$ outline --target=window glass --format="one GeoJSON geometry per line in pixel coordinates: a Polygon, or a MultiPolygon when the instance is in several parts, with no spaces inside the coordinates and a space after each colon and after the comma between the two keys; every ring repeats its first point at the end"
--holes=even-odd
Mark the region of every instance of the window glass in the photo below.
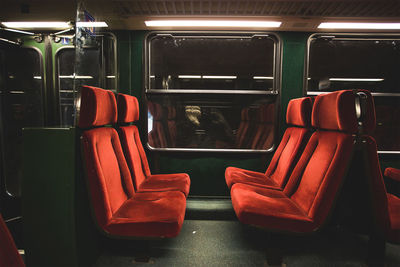
{"type": "Polygon", "coordinates": [[[0,60],[1,70],[0,74],[1,106],[1,137],[3,157],[3,171],[5,178],[7,192],[15,196],[20,196],[21,192],[22,168],[22,128],[27,127],[39,127],[44,125],[43,98],[43,75],[42,56],[39,50],[31,48],[24,48],[16,46],[0,46],[1,55],[0,60]]]}
{"type": "Polygon", "coordinates": [[[378,147],[378,151],[400,151],[400,96],[394,96],[390,97],[384,96],[375,96],[374,99],[376,111],[376,128],[373,136],[376,140],[378,147]]]}
{"type": "Polygon", "coordinates": [[[186,89],[227,90],[273,90],[275,46],[276,42],[275,38],[268,36],[186,36],[156,35],[150,39],[150,62],[149,89],[186,89]]]}
{"type": "Polygon", "coordinates": [[[275,71],[279,69],[280,48],[278,38],[270,34],[234,33],[151,33],[146,40],[146,92],[148,111],[148,144],[151,149],[206,150],[219,150],[264,151],[273,149],[276,127],[276,109],[279,97],[279,73],[275,71]]]}
{"type": "Polygon", "coordinates": [[[318,36],[310,40],[309,55],[309,60],[307,86],[307,91],[332,91],[344,89],[348,89],[361,88],[370,90],[374,92],[400,93],[400,75],[397,74],[400,67],[400,40],[392,39],[363,38],[357,37],[352,38],[348,37],[326,38],[318,36]]]}
{"type": "Polygon", "coordinates": [[[148,101],[148,121],[149,125],[148,130],[149,145],[154,148],[224,149],[252,149],[265,150],[272,149],[275,131],[275,108],[276,96],[240,95],[233,95],[182,94],[180,95],[150,95],[148,101]]]}
{"type": "Polygon", "coordinates": [[[116,90],[116,84],[115,38],[111,35],[98,35],[92,37],[91,42],[85,45],[80,48],[77,57],[75,48],[71,47],[62,47],[56,54],[56,62],[58,77],[58,83],[60,103],[61,126],[67,127],[74,125],[74,87],[79,88],[83,85],[87,85],[100,87],[111,90],[116,90]],[[74,76],[74,71],[78,72],[74,76]],[[77,60],[75,62],[75,56],[77,60]]]}
{"type": "Polygon", "coordinates": [[[375,131],[373,135],[377,141],[378,151],[382,152],[390,153],[394,151],[400,151],[400,114],[400,75],[397,74],[400,67],[400,36],[387,36],[389,35],[374,36],[362,34],[358,35],[334,34],[318,34],[311,37],[309,41],[308,70],[305,83],[308,94],[311,95],[320,92],[333,91],[347,89],[366,89],[371,91],[375,102],[377,123],[375,131]]]}

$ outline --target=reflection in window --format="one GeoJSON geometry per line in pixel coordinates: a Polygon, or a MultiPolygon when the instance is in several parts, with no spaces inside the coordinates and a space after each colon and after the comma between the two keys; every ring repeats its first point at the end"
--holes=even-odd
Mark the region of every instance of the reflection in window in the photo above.
{"type": "Polygon", "coordinates": [[[377,124],[374,136],[377,142],[378,150],[382,152],[400,151],[400,132],[399,128],[400,122],[400,117],[397,115],[400,111],[400,77],[397,72],[400,67],[400,41],[398,36],[374,36],[362,35],[352,36],[344,34],[329,35],[328,33],[321,35],[314,35],[309,41],[309,50],[308,73],[306,83],[306,88],[309,94],[314,94],[322,91],[333,91],[347,89],[366,89],[371,91],[374,96],[376,111],[377,124]]]}
{"type": "Polygon", "coordinates": [[[40,52],[32,48],[24,48],[6,45],[8,46],[0,46],[0,62],[1,70],[0,74],[1,120],[2,129],[1,130],[3,161],[2,167],[5,176],[6,188],[9,193],[16,196],[20,196],[20,187],[22,176],[22,127],[39,127],[44,125],[43,98],[43,75],[42,56],[40,52]]]}
{"type": "Polygon", "coordinates": [[[275,103],[276,97],[265,96],[211,95],[186,95],[150,96],[148,104],[149,112],[148,121],[149,125],[148,144],[154,148],[179,148],[202,149],[246,149],[267,150],[272,148],[274,140],[275,128],[275,103]]]}
{"type": "Polygon", "coordinates": [[[146,40],[146,96],[148,100],[148,144],[153,149],[180,149],[199,150],[203,149],[254,150],[269,150],[273,148],[276,125],[276,105],[278,97],[279,77],[280,48],[278,38],[272,34],[234,33],[229,34],[213,33],[185,33],[151,33],[146,40]]]}

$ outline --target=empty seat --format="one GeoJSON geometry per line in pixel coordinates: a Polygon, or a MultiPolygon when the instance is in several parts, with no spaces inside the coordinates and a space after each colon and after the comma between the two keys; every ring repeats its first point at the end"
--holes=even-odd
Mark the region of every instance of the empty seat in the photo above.
{"type": "Polygon", "coordinates": [[[21,267],[25,266],[24,262],[18,251],[13,239],[1,215],[0,216],[0,266],[21,267]]]}
{"type": "Polygon", "coordinates": [[[357,130],[357,121],[355,109],[355,97],[352,91],[339,91],[317,96],[314,103],[312,113],[312,126],[317,129],[310,138],[283,191],[259,187],[251,185],[237,183],[232,186],[231,191],[232,204],[239,220],[243,223],[275,230],[306,233],[314,231],[320,228],[331,211],[339,190],[344,180],[348,165],[352,157],[355,139],[353,135],[357,130]]]}
{"type": "MultiPolygon", "coordinates": [[[[374,234],[382,235],[382,237],[389,241],[399,243],[400,241],[400,198],[387,192],[380,167],[376,143],[374,139],[371,135],[375,130],[376,122],[374,102],[370,92],[362,91],[367,95],[366,99],[365,110],[363,111],[362,128],[364,135],[362,136],[363,142],[362,141],[364,156],[364,163],[368,180],[370,198],[372,207],[372,214],[374,219],[373,226],[377,227],[374,234]]],[[[400,182],[400,170],[393,168],[386,168],[384,175],[389,178],[400,182]]]]}
{"type": "MultiPolygon", "coordinates": [[[[162,174],[152,175],[149,166],[145,152],[140,139],[138,128],[134,125],[130,125],[128,126],[122,126],[119,128],[120,132],[121,142],[132,178],[134,182],[134,185],[138,192],[146,192],[179,191],[185,194],[186,197],[189,194],[190,184],[190,178],[186,173],[170,174],[162,174]]],[[[136,97],[123,94],[118,94],[118,108],[119,112],[118,117],[118,122],[121,124],[131,123],[139,120],[139,106],[136,97]]]]}
{"type": "Polygon", "coordinates": [[[310,97],[303,97],[305,98],[294,99],[289,102],[287,110],[286,122],[290,125],[286,130],[280,143],[272,159],[268,168],[265,173],[256,172],[233,167],[229,167],[226,169],[225,176],[226,182],[229,188],[236,183],[242,183],[265,186],[267,187],[281,189],[285,186],[292,170],[309,136],[310,128],[312,101],[310,97]]]}
{"type": "Polygon", "coordinates": [[[91,203],[97,224],[102,231],[108,235],[128,237],[175,237],[179,232],[183,223],[186,205],[185,195],[178,191],[164,192],[140,193],[135,191],[129,169],[125,160],[117,131],[110,127],[100,127],[104,125],[116,124],[117,120],[117,108],[115,96],[111,91],[103,90],[99,88],[84,86],[81,92],[81,106],[78,126],[85,130],[82,135],[81,141],[91,203]],[[92,129],[87,128],[97,127],[92,129]]]}

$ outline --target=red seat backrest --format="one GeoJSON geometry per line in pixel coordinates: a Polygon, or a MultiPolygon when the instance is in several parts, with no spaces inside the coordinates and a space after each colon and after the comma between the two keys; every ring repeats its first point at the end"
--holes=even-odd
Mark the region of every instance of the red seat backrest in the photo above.
{"type": "MultiPolygon", "coordinates": [[[[100,127],[87,130],[82,134],[83,155],[85,163],[91,201],[98,224],[103,229],[109,222],[114,214],[127,199],[132,197],[135,193],[130,174],[121,146],[118,134],[115,129],[108,127],[100,127]]],[[[81,104],[79,121],[78,126],[83,128],[115,124],[117,120],[117,109],[116,100],[114,94],[110,91],[94,87],[83,86],[81,93],[81,104]]]]}
{"type": "MultiPolygon", "coordinates": [[[[141,142],[139,133],[138,128],[134,125],[120,127],[121,141],[123,146],[129,168],[132,172],[131,174],[134,179],[135,187],[138,188],[141,183],[151,174],[147,158],[143,147],[141,142]]],[[[119,116],[118,120],[120,124],[134,122],[139,120],[139,106],[136,97],[128,95],[122,94],[118,94],[117,98],[119,110],[121,110],[121,114],[135,114],[135,116],[128,117],[124,116],[119,116]]]]}
{"type": "Polygon", "coordinates": [[[338,192],[343,182],[349,164],[351,160],[354,147],[354,138],[353,134],[357,132],[357,120],[355,108],[355,97],[352,91],[346,90],[320,95],[316,97],[313,107],[312,114],[312,125],[316,130],[309,140],[305,149],[293,171],[283,192],[302,209],[305,215],[312,219],[317,227],[321,226],[327,217],[331,209],[338,192]]]}
{"type": "Polygon", "coordinates": [[[289,102],[287,110],[286,121],[289,126],[286,130],[265,174],[273,180],[278,185],[282,188],[285,186],[290,174],[294,167],[294,166],[298,159],[299,155],[310,135],[312,102],[311,97],[306,97],[302,98],[294,99],[289,102]]]}

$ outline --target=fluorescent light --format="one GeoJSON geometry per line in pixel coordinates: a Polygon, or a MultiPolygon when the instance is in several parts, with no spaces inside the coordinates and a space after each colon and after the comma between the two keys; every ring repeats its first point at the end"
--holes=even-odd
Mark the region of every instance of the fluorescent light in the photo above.
{"type": "Polygon", "coordinates": [[[30,35],[34,35],[34,33],[25,31],[18,30],[9,28],[4,28],[4,30],[12,32],[14,32],[30,35]]]}
{"type": "Polygon", "coordinates": [[[400,29],[400,23],[330,23],[326,22],[328,23],[322,23],[317,27],[323,29],[327,28],[332,29],[400,29]]]}
{"type": "Polygon", "coordinates": [[[152,79],[155,79],[155,75],[150,75],[151,80],[152,79]]]}
{"type": "Polygon", "coordinates": [[[382,78],[329,78],[330,81],[352,81],[369,82],[379,82],[385,80],[382,78]]]}
{"type": "Polygon", "coordinates": [[[273,77],[265,76],[254,76],[253,79],[258,79],[269,80],[273,80],[273,77]]]}
{"type": "Polygon", "coordinates": [[[183,79],[199,79],[203,77],[200,75],[178,75],[178,78],[183,79]]]}
{"type": "Polygon", "coordinates": [[[148,27],[196,27],[238,27],[242,28],[245,27],[268,28],[276,28],[281,26],[281,22],[275,21],[256,21],[234,20],[148,20],[150,21],[145,21],[145,25],[148,27]]]}
{"type": "Polygon", "coordinates": [[[43,22],[31,22],[25,21],[27,22],[2,22],[2,25],[9,28],[19,28],[23,29],[32,28],[53,28],[60,29],[69,28],[70,26],[68,22],[53,21],[43,22]]]}
{"type": "Polygon", "coordinates": [[[203,76],[202,77],[202,78],[207,79],[235,79],[238,77],[236,76],[215,76],[209,75],[205,75],[203,76]]]}
{"type": "Polygon", "coordinates": [[[73,78],[78,79],[93,79],[93,77],[91,76],[80,76],[76,75],[78,76],[72,75],[60,75],[59,78],[64,78],[75,79],[73,78]]]}
{"type": "Polygon", "coordinates": [[[107,23],[106,22],[98,21],[95,21],[91,22],[76,22],[76,26],[79,27],[108,27],[107,23]]]}
{"type": "Polygon", "coordinates": [[[106,78],[113,79],[116,77],[113,75],[109,75],[107,76],[106,77],[106,78]]]}
{"type": "Polygon", "coordinates": [[[40,80],[43,78],[40,76],[35,76],[32,78],[40,80]]]}

